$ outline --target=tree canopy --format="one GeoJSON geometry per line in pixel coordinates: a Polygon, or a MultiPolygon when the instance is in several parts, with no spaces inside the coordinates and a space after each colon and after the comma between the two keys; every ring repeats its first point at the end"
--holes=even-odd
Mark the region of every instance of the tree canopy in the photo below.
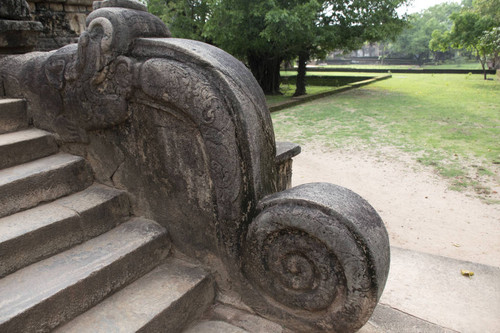
{"type": "Polygon", "coordinates": [[[432,38],[432,33],[436,30],[445,31],[451,28],[453,21],[449,18],[452,13],[460,11],[461,7],[458,3],[442,3],[428,8],[418,13],[409,15],[409,24],[393,42],[388,46],[388,53],[392,56],[407,58],[412,58],[416,60],[421,64],[429,60],[432,56],[436,57],[443,56],[447,49],[436,51],[440,54],[432,54],[432,49],[428,46],[432,38]]]}
{"type": "Polygon", "coordinates": [[[249,1],[245,0],[225,0],[217,2],[217,5],[212,7],[212,17],[206,24],[204,34],[212,39],[217,46],[246,61],[255,77],[265,92],[272,94],[279,93],[279,75],[280,65],[283,61],[293,59],[298,55],[300,47],[306,43],[312,43],[321,38],[317,24],[321,5],[317,0],[278,0],[274,1],[264,0],[249,1]]]}
{"type": "Polygon", "coordinates": [[[204,38],[203,33],[204,26],[209,18],[209,0],[184,0],[180,1],[162,0],[147,0],[148,11],[162,19],[168,26],[174,37],[198,40],[210,42],[208,39],[204,38]]]}
{"type": "Polygon", "coordinates": [[[406,0],[222,0],[149,0],[148,7],[151,12],[161,17],[169,26],[174,36],[204,40],[212,43],[246,62],[265,93],[275,94],[279,92],[279,72],[281,62],[299,58],[299,69],[297,95],[305,93],[305,63],[311,57],[322,57],[333,49],[352,50],[359,48],[365,41],[377,41],[394,36],[404,27],[405,19],[398,16],[396,9],[409,1],[406,0]]]}
{"type": "Polygon", "coordinates": [[[482,66],[484,73],[484,77],[486,80],[486,63],[489,56],[491,58],[494,67],[498,66],[498,56],[500,49],[500,43],[498,43],[498,32],[500,28],[500,13],[499,15],[500,5],[498,0],[476,0],[472,2],[472,6],[463,6],[461,11],[453,13],[450,17],[452,24],[451,28],[447,31],[435,30],[432,35],[432,39],[429,44],[432,49],[437,50],[443,50],[449,47],[460,49],[466,49],[475,53],[482,66]]]}

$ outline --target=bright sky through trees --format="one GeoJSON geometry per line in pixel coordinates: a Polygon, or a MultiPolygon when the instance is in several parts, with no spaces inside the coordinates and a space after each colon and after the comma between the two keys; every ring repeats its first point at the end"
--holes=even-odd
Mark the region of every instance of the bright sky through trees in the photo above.
{"type": "MultiPolygon", "coordinates": [[[[461,1],[455,0],[414,0],[412,4],[406,8],[409,14],[422,11],[423,10],[427,8],[441,3],[448,2],[453,2],[457,3],[461,1]]],[[[404,12],[405,8],[404,5],[401,10],[399,11],[404,12]]]]}

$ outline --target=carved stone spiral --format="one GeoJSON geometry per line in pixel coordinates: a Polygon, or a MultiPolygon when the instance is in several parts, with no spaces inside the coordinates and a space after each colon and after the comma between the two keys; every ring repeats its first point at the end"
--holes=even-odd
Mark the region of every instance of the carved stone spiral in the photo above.
{"type": "Polygon", "coordinates": [[[267,197],[260,205],[260,213],[250,226],[247,236],[243,267],[244,273],[255,287],[256,294],[251,302],[254,308],[267,308],[263,315],[281,319],[284,323],[299,327],[306,331],[316,330],[338,332],[349,332],[358,329],[369,319],[384,286],[388,271],[389,249],[387,234],[378,215],[364,200],[349,190],[329,184],[309,184],[267,197]],[[324,195],[328,199],[318,199],[324,195]],[[372,242],[371,237],[379,238],[372,242]]]}

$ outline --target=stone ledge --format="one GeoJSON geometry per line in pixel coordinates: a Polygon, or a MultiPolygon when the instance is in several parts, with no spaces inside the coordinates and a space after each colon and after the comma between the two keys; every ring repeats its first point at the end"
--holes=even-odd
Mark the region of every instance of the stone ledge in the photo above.
{"type": "Polygon", "coordinates": [[[18,54],[31,52],[36,44],[40,33],[43,29],[41,22],[31,21],[1,20],[0,21],[0,54],[4,55],[13,54],[18,54]]]}
{"type": "Polygon", "coordinates": [[[43,30],[43,26],[40,22],[34,21],[27,21],[9,20],[5,20],[1,19],[0,22],[0,31],[3,33],[11,31],[41,31],[43,30]]]}
{"type": "Polygon", "coordinates": [[[298,155],[301,151],[301,147],[297,144],[289,142],[276,142],[276,163],[282,163],[298,155]]]}

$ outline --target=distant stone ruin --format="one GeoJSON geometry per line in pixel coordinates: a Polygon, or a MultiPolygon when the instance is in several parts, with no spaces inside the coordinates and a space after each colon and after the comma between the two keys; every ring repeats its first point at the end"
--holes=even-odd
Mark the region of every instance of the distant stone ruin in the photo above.
{"type": "Polygon", "coordinates": [[[32,51],[47,51],[54,50],[72,43],[77,43],[80,35],[85,29],[85,24],[86,18],[92,10],[93,0],[3,0],[0,9],[0,51],[4,54],[26,53],[32,51]]]}
{"type": "Polygon", "coordinates": [[[38,41],[38,36],[43,28],[42,23],[31,20],[28,4],[25,0],[2,0],[0,8],[0,57],[5,54],[16,54],[29,52],[34,49],[38,41]]]}
{"type": "Polygon", "coordinates": [[[85,24],[86,18],[92,10],[92,6],[93,0],[27,0],[33,20],[43,23],[43,28],[41,32],[35,49],[39,51],[48,51],[57,49],[71,43],[76,43],[81,33],[85,31],[85,24]]]}
{"type": "MultiPolygon", "coordinates": [[[[212,293],[204,294],[210,305],[215,301],[212,290],[217,290],[216,300],[262,316],[296,332],[352,332],[362,327],[370,317],[382,293],[389,271],[389,239],[380,217],[364,199],[347,189],[327,183],[317,183],[291,187],[291,159],[301,150],[297,145],[276,143],[272,123],[264,95],[252,75],[242,63],[218,48],[196,41],[173,38],[161,20],[147,12],[141,4],[128,0],[109,0],[96,2],[76,45],[72,44],[51,52],[31,53],[0,59],[0,93],[6,97],[24,99],[27,104],[27,117],[34,127],[52,133],[62,151],[90,168],[94,184],[127,194],[133,219],[126,228],[144,236],[150,232],[170,237],[174,256],[210,272],[217,289],[206,282],[212,293]]],[[[91,312],[94,305],[108,295],[102,291],[99,296],[79,302],[68,298],[72,305],[64,308],[64,316],[53,314],[50,306],[34,305],[40,318],[30,328],[43,321],[43,331],[69,323],[70,327],[89,324],[91,319],[70,321],[84,311],[89,316],[102,314],[104,310],[91,312]]],[[[172,312],[160,327],[181,331],[201,316],[189,313],[180,327],[172,324],[172,312]]],[[[4,316],[0,323],[0,328],[14,328],[19,330],[27,324],[18,315],[4,316]]],[[[94,279],[87,292],[109,283],[109,278],[94,279]]],[[[186,309],[209,309],[194,298],[186,309]]],[[[161,263],[160,247],[146,261],[161,263]]],[[[7,215],[24,208],[11,207],[4,211],[7,215]]],[[[135,266],[132,262],[124,264],[123,273],[135,266]]],[[[10,290],[17,285],[7,276],[10,290]]],[[[0,299],[7,298],[1,292],[3,284],[0,279],[0,299]]],[[[119,295],[105,302],[119,302],[119,295]]],[[[84,186],[90,186],[87,174],[84,186]]]]}

